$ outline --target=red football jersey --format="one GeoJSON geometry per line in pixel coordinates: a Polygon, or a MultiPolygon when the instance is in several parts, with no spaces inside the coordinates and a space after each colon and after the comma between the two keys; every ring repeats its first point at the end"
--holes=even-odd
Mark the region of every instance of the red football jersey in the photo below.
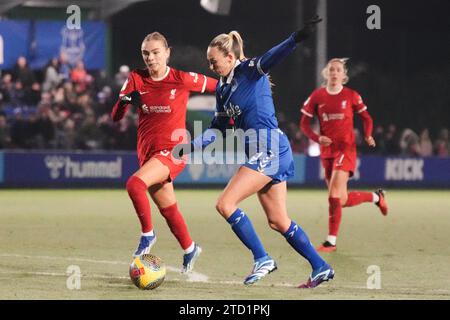
{"type": "Polygon", "coordinates": [[[347,151],[352,151],[356,152],[356,146],[354,134],[353,118],[354,112],[360,113],[368,109],[363,102],[361,97],[356,91],[344,86],[342,90],[337,94],[331,94],[324,88],[316,89],[305,102],[301,111],[305,115],[312,118],[315,114],[319,117],[320,131],[320,135],[327,136],[332,140],[332,144],[327,147],[321,145],[321,158],[334,157],[340,152],[347,151]]]}
{"type": "MultiPolygon", "coordinates": [[[[120,97],[130,93],[135,90],[140,92],[142,105],[138,110],[139,120],[137,138],[137,145],[138,157],[140,161],[145,159],[157,152],[166,149],[171,149],[185,139],[185,130],[182,130],[183,135],[175,142],[172,138],[172,134],[178,129],[185,129],[187,101],[191,92],[207,92],[211,93],[215,92],[217,80],[204,75],[191,72],[184,72],[169,67],[166,74],[159,79],[152,79],[147,69],[133,70],[124,84],[120,92],[120,97]]],[[[120,120],[124,115],[129,105],[121,108],[117,102],[113,109],[112,114],[114,121],[120,120]]]]}

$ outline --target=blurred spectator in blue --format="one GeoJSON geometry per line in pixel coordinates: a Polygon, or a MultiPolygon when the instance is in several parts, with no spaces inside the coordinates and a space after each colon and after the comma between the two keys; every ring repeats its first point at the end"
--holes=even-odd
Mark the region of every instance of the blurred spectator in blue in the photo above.
{"type": "Polygon", "coordinates": [[[68,58],[66,53],[61,51],[58,62],[59,66],[58,70],[60,79],[63,81],[69,80],[70,78],[71,67],[68,61],[68,58]]]}

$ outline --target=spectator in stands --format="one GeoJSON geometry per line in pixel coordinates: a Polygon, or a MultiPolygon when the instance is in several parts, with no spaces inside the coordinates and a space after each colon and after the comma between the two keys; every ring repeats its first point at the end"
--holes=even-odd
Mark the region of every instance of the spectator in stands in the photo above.
{"type": "Polygon", "coordinates": [[[17,61],[12,71],[13,81],[16,82],[21,82],[24,88],[29,88],[36,80],[34,74],[28,66],[28,64],[26,58],[22,56],[20,56],[17,60],[17,61]]]}
{"type": "Polygon", "coordinates": [[[119,72],[115,74],[115,85],[120,88],[124,85],[125,81],[127,80],[130,73],[130,69],[127,65],[123,65],[119,68],[119,72]]]}
{"type": "Polygon", "coordinates": [[[1,96],[0,101],[3,103],[9,103],[10,101],[10,93],[13,89],[14,85],[11,74],[7,73],[5,73],[2,78],[0,84],[0,94],[1,96]]]}
{"type": "Polygon", "coordinates": [[[88,74],[88,73],[85,68],[84,64],[81,60],[76,63],[76,64],[75,68],[71,71],[70,77],[73,82],[77,85],[78,85],[78,92],[82,92],[86,90],[88,83],[89,85],[92,81],[92,76],[88,74]]]}
{"type": "Polygon", "coordinates": [[[59,71],[59,76],[62,81],[65,81],[70,79],[71,67],[69,63],[67,55],[65,52],[61,52],[59,58],[58,62],[59,66],[58,73],[59,71]]]}
{"type": "Polygon", "coordinates": [[[419,137],[413,130],[409,128],[405,128],[402,133],[400,138],[399,145],[401,150],[401,154],[411,156],[420,156],[420,150],[419,137]]]}
{"type": "Polygon", "coordinates": [[[449,155],[450,146],[449,135],[449,130],[446,128],[442,128],[440,131],[438,138],[435,142],[435,151],[437,156],[442,157],[448,157],[449,155]]]}
{"type": "Polygon", "coordinates": [[[56,89],[59,84],[61,81],[61,76],[58,71],[59,67],[59,63],[57,58],[52,58],[49,62],[45,69],[45,76],[44,81],[42,85],[42,90],[45,91],[50,91],[56,89]]]}
{"type": "Polygon", "coordinates": [[[1,113],[0,114],[0,149],[5,149],[10,147],[11,141],[10,130],[9,126],[7,122],[6,115],[1,113]]]}
{"type": "Polygon", "coordinates": [[[95,116],[92,112],[86,115],[86,116],[81,126],[78,131],[76,139],[76,144],[78,148],[83,149],[93,150],[101,148],[102,146],[100,142],[102,141],[102,133],[98,127],[96,121],[95,116]]]}
{"type": "Polygon", "coordinates": [[[430,138],[429,131],[429,130],[425,128],[420,134],[419,141],[420,151],[420,155],[424,157],[432,156],[433,154],[433,145],[430,138]]]}
{"type": "Polygon", "coordinates": [[[399,154],[400,151],[399,146],[399,142],[398,137],[397,128],[394,124],[390,124],[386,132],[385,137],[385,144],[386,154],[391,155],[399,154]]]}
{"type": "Polygon", "coordinates": [[[374,130],[374,134],[373,135],[376,142],[377,140],[377,144],[375,147],[375,153],[380,154],[384,154],[386,151],[386,146],[384,130],[383,126],[379,125],[377,125],[374,130]]]}

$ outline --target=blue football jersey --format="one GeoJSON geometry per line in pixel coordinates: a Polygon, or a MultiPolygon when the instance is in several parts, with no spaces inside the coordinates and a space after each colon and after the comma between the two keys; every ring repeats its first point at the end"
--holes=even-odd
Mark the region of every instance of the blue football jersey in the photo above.
{"type": "Polygon", "coordinates": [[[216,112],[208,133],[194,139],[193,143],[196,148],[205,147],[216,139],[211,129],[219,129],[223,134],[232,118],[235,130],[240,129],[245,133],[246,154],[249,159],[246,165],[256,170],[263,172],[265,167],[269,168],[271,163],[276,163],[276,167],[285,171],[281,179],[277,179],[280,172],[276,169],[274,175],[268,174],[281,182],[293,174],[292,152],[290,148],[289,141],[285,134],[279,129],[274,106],[268,73],[272,67],[278,64],[297,47],[292,34],[290,37],[260,56],[242,61],[236,61],[236,65],[226,79],[222,77],[216,86],[216,112]]]}

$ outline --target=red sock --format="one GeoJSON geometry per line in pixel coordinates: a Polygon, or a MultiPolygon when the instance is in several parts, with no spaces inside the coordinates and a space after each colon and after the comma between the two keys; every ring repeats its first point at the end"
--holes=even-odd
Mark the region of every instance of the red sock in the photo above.
{"type": "Polygon", "coordinates": [[[178,209],[177,204],[176,203],[168,207],[159,209],[161,213],[165,219],[171,231],[177,239],[181,246],[184,251],[191,246],[192,242],[193,242],[189,234],[188,228],[182,215],[178,209]]]}
{"type": "Polygon", "coordinates": [[[135,176],[131,176],[128,180],[126,186],[129,196],[131,199],[141,224],[141,229],[143,233],[151,231],[153,228],[151,218],[151,209],[149,201],[147,197],[147,187],[145,183],[139,178],[135,176]]]}
{"type": "Polygon", "coordinates": [[[329,197],[329,235],[336,236],[337,236],[341,220],[342,212],[342,207],[339,198],[335,198],[329,197]]]}
{"type": "Polygon", "coordinates": [[[363,202],[372,202],[373,200],[373,196],[372,192],[366,192],[354,191],[348,193],[348,197],[347,201],[343,207],[350,207],[358,205],[362,203],[363,202]]]}

